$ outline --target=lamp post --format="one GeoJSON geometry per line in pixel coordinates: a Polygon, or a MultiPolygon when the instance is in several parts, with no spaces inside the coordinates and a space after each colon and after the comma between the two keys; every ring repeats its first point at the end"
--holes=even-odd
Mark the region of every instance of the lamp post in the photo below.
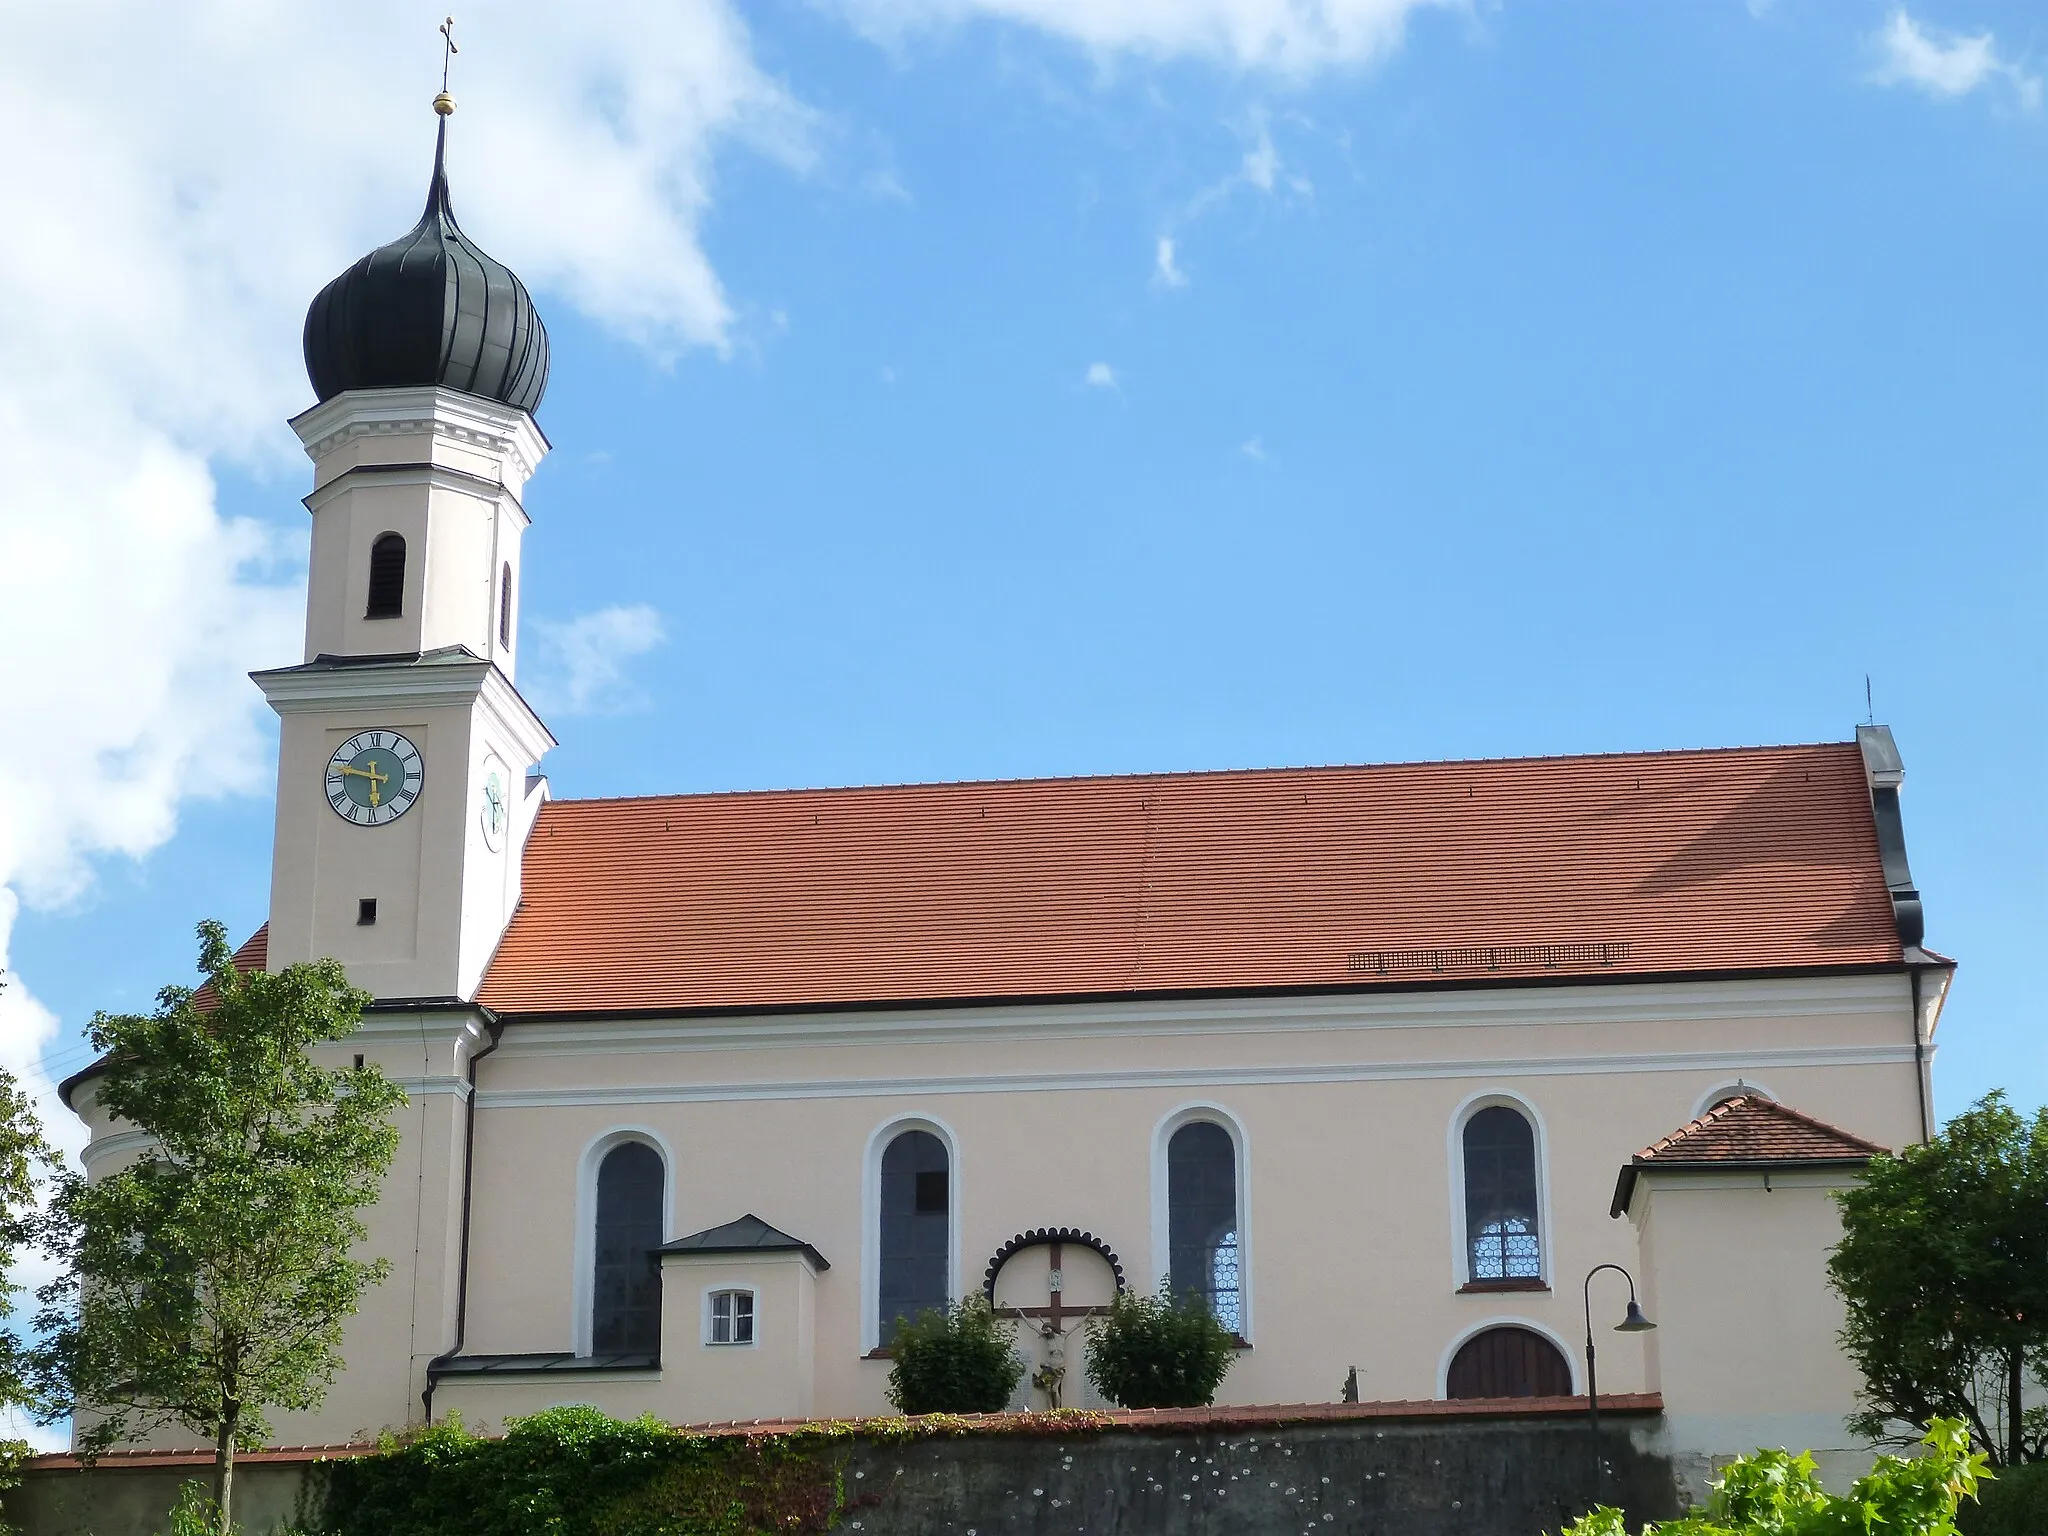
{"type": "Polygon", "coordinates": [[[1587,1379],[1593,1465],[1593,1496],[1596,1507],[1601,1499],[1603,1476],[1599,1424],[1596,1355],[1590,1305],[1590,1285],[1594,1276],[1604,1270],[1612,1270],[1623,1275],[1629,1286],[1629,1299],[1623,1321],[1614,1327],[1617,1332],[1634,1333],[1653,1330],[1656,1325],[1645,1316],[1638,1305],[1632,1276],[1622,1265],[1602,1262],[1587,1273],[1582,1290],[1585,1308],[1587,1379]]]}

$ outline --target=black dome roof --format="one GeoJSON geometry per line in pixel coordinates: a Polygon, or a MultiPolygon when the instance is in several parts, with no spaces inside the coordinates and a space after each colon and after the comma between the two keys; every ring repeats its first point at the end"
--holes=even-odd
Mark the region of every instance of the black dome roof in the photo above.
{"type": "Polygon", "coordinates": [[[439,128],[432,181],[424,214],[411,232],[365,256],[319,291],[308,310],[302,343],[309,378],[321,402],[352,389],[440,385],[509,404],[530,413],[540,402],[548,376],[549,348],[545,330],[524,284],[510,269],[479,249],[458,227],[451,212],[445,162],[446,116],[439,128]]]}

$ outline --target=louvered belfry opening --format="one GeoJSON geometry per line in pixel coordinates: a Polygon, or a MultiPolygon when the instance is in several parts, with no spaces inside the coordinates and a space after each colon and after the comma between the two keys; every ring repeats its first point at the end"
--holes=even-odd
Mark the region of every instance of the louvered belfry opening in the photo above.
{"type": "Polygon", "coordinates": [[[1467,1341],[1458,1351],[1449,1368],[1445,1395],[1452,1400],[1470,1399],[1569,1396],[1573,1393],[1570,1366],[1559,1349],[1548,1339],[1528,1328],[1505,1326],[1487,1329],[1467,1341]]]}
{"type": "Polygon", "coordinates": [[[507,648],[511,646],[512,608],[512,573],[509,561],[503,565],[501,573],[500,604],[498,635],[500,646],[507,648]]]}
{"type": "Polygon", "coordinates": [[[402,617],[406,560],[406,541],[397,533],[385,533],[376,539],[371,548],[365,617],[370,620],[402,617]]]}

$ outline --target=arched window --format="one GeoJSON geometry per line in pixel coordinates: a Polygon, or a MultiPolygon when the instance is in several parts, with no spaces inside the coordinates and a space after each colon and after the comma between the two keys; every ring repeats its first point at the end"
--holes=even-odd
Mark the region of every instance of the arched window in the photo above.
{"type": "Polygon", "coordinates": [[[396,533],[384,533],[372,543],[369,565],[368,590],[365,617],[369,619],[396,618],[402,615],[405,579],[406,545],[404,538],[396,533]]]}
{"type": "Polygon", "coordinates": [[[511,644],[512,602],[512,572],[508,561],[503,565],[501,573],[500,606],[498,629],[499,644],[503,647],[509,648],[511,644]]]}
{"type": "Polygon", "coordinates": [[[1455,1399],[1571,1396],[1573,1387],[1570,1365],[1555,1344],[1532,1329],[1515,1326],[1499,1326],[1483,1330],[1465,1342],[1452,1359],[1446,1376],[1446,1398],[1455,1399]]]}
{"type": "Polygon", "coordinates": [[[901,1132],[888,1143],[881,1160],[879,1224],[879,1342],[886,1348],[899,1321],[949,1305],[950,1168],[946,1145],[930,1131],[913,1129],[901,1132]]]}
{"type": "Polygon", "coordinates": [[[626,1140],[607,1153],[598,1169],[592,1295],[592,1346],[595,1354],[659,1354],[661,1293],[655,1250],[662,1244],[665,1168],[660,1154],[643,1142],[626,1140]]]}
{"type": "Polygon", "coordinates": [[[1236,1146],[1228,1130],[1211,1121],[1192,1121],[1174,1132],[1167,1147],[1169,1281],[1174,1293],[1202,1296],[1214,1316],[1233,1332],[1242,1332],[1240,1237],[1236,1146]]]}
{"type": "Polygon", "coordinates": [[[1498,1103],[1475,1112],[1463,1129],[1464,1188],[1469,1282],[1476,1283],[1542,1280],[1542,1256],[1538,1223],[1538,1187],[1535,1138],[1532,1124],[1518,1109],[1498,1103]]]}

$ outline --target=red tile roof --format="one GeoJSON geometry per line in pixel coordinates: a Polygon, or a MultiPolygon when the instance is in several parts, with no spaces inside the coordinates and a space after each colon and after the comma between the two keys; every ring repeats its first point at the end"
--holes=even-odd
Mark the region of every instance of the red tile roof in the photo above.
{"type": "Polygon", "coordinates": [[[1740,1095],[1724,1102],[1639,1152],[1622,1171],[1610,1214],[1619,1215],[1628,1208],[1638,1172],[1645,1167],[1695,1169],[1861,1164],[1889,1149],[1791,1108],[1756,1095],[1740,1095]]]}
{"type": "Polygon", "coordinates": [[[1634,1162],[1679,1165],[1860,1159],[1887,1152],[1886,1148],[1758,1095],[1744,1095],[1729,1099],[1635,1155],[1634,1162]]]}
{"type": "Polygon", "coordinates": [[[1675,753],[565,801],[546,805],[525,850],[523,903],[487,973],[479,1000],[514,1016],[620,1010],[706,1010],[1366,986],[1433,980],[1867,967],[1901,962],[1861,758],[1853,743],[1675,753]]]}

